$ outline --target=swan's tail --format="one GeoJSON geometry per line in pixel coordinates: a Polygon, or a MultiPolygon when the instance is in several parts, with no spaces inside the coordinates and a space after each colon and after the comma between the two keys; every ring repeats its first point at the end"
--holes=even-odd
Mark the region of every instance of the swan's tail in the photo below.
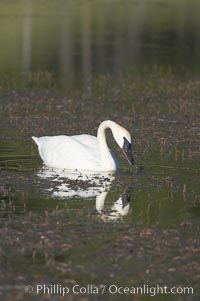
{"type": "Polygon", "coordinates": [[[32,136],[32,138],[37,145],[39,146],[39,138],[37,137],[32,136]]]}

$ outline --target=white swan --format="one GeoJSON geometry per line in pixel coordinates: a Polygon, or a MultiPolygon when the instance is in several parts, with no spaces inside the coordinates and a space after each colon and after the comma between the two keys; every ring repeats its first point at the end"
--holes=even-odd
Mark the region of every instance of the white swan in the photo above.
{"type": "Polygon", "coordinates": [[[109,120],[108,120],[101,123],[98,129],[97,136],[86,135],[64,136],[66,135],[56,136],[32,137],[32,138],[38,146],[39,154],[45,165],[51,167],[75,170],[107,171],[113,171],[119,169],[119,164],[113,152],[108,148],[105,135],[105,130],[110,127],[115,140],[120,148],[121,148],[130,164],[133,166],[134,162],[131,151],[131,137],[129,132],[121,126],[114,122],[109,120]]]}

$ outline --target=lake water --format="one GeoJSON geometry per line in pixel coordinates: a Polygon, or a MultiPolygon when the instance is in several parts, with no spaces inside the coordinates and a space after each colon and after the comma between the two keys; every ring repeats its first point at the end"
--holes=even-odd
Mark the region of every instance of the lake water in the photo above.
{"type": "MultiPolygon", "coordinates": [[[[200,1],[160,1],[45,1],[0,1],[0,171],[1,175],[0,196],[0,298],[7,300],[61,300],[62,296],[37,294],[36,288],[39,283],[53,284],[58,283],[71,288],[66,300],[123,300],[120,293],[110,294],[109,287],[114,284],[125,287],[148,286],[193,287],[193,294],[157,294],[154,300],[199,300],[199,289],[200,269],[199,263],[200,195],[199,179],[200,81],[199,72],[200,30],[200,1]],[[95,135],[100,122],[107,119],[115,120],[130,131],[133,143],[133,152],[136,164],[131,168],[113,140],[111,133],[107,133],[108,146],[116,153],[121,165],[120,172],[103,175],[86,175],[82,172],[77,174],[45,168],[39,158],[37,149],[30,136],[89,133],[95,135]],[[105,292],[94,296],[90,293],[77,295],[72,292],[73,285],[94,284],[100,289],[106,284],[105,292]]],[[[124,300],[151,300],[151,296],[143,293],[136,296],[123,294],[124,300]]]]}
{"type": "Polygon", "coordinates": [[[165,0],[157,1],[98,1],[58,1],[40,1],[23,0],[13,2],[1,1],[0,6],[0,77],[15,76],[22,73],[26,75],[30,72],[49,72],[54,74],[56,81],[66,86],[73,80],[79,80],[85,86],[95,75],[109,73],[113,76],[118,76],[124,72],[151,72],[157,67],[165,72],[172,69],[181,75],[186,70],[193,76],[198,75],[200,63],[199,55],[200,45],[200,1],[195,1],[183,0],[169,1],[165,0]]]}

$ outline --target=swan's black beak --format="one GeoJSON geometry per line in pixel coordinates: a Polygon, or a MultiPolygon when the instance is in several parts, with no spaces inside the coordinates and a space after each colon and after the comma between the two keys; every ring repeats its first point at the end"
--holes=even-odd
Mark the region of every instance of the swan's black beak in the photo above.
{"type": "Polygon", "coordinates": [[[124,143],[122,148],[123,150],[123,152],[126,158],[131,165],[134,165],[135,162],[132,155],[131,147],[131,143],[124,137],[124,143]]]}

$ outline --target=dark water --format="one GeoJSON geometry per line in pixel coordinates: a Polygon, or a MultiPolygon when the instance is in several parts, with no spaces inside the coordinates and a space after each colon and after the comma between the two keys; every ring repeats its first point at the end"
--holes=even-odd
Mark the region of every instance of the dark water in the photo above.
{"type": "Polygon", "coordinates": [[[199,75],[200,25],[200,5],[198,1],[193,1],[192,5],[190,0],[176,1],[99,1],[58,1],[28,1],[0,2],[0,76],[8,78],[22,74],[27,76],[29,72],[48,72],[53,73],[58,83],[65,87],[72,81],[79,81],[81,85],[86,86],[96,74],[110,73],[114,76],[130,71],[151,73],[157,67],[165,72],[173,69],[179,74],[188,71],[192,76],[199,75]]]}
{"type": "MultiPolygon", "coordinates": [[[[50,92],[27,91],[23,92],[7,91],[2,92],[1,107],[1,184],[0,188],[1,202],[0,212],[1,238],[1,295],[6,298],[45,299],[46,295],[36,293],[36,286],[41,283],[53,284],[58,283],[71,288],[71,293],[67,296],[73,300],[81,300],[83,295],[75,295],[72,291],[73,285],[78,284],[82,285],[93,284],[99,287],[103,284],[107,285],[106,293],[94,297],[112,300],[121,300],[121,296],[118,292],[113,295],[109,292],[109,286],[114,284],[124,286],[159,285],[171,287],[188,286],[194,288],[194,294],[181,295],[182,300],[198,300],[199,268],[198,260],[199,256],[199,145],[198,141],[199,123],[199,103],[196,97],[200,88],[199,81],[186,82],[162,79],[157,81],[143,82],[145,92],[141,92],[141,87],[134,87],[134,93],[140,96],[134,102],[134,108],[130,109],[131,103],[130,96],[135,99],[131,91],[129,96],[127,92],[130,83],[126,82],[126,92],[120,90],[125,101],[102,98],[95,100],[75,97],[70,100],[66,97],[50,92]],[[66,172],[42,168],[42,163],[39,159],[36,147],[31,141],[31,135],[90,133],[95,135],[99,121],[109,118],[116,120],[130,130],[133,140],[133,150],[136,163],[134,168],[130,167],[108,133],[108,143],[115,152],[121,163],[121,170],[115,174],[86,176],[82,173],[77,176],[66,172]],[[165,101],[160,101],[160,96],[163,92],[161,84],[165,80],[164,90],[168,91],[165,101]],[[27,293],[23,285],[32,285],[34,293],[27,293]],[[187,102],[186,97],[183,105],[182,95],[187,94],[192,101],[187,102]],[[153,99],[147,102],[142,98],[144,93],[153,99]],[[63,110],[68,102],[68,114],[63,110]]],[[[115,91],[115,83],[106,82],[105,90],[110,94],[110,86],[115,91]]],[[[165,295],[158,294],[156,298],[166,300],[173,300],[165,295]]],[[[87,300],[94,300],[92,293],[86,293],[87,300]]],[[[128,300],[132,300],[132,295],[122,296],[128,300]]],[[[143,300],[143,294],[139,294],[138,298],[143,300]]]]}
{"type": "Polygon", "coordinates": [[[133,295],[108,292],[109,285],[128,287],[145,285],[154,286],[182,287],[186,286],[194,288],[193,294],[157,294],[154,300],[199,300],[199,281],[200,277],[199,254],[200,203],[199,172],[200,150],[199,146],[200,112],[199,48],[200,2],[178,1],[93,1],[0,1],[0,59],[0,171],[1,177],[0,196],[0,298],[7,300],[61,300],[63,296],[37,294],[36,287],[39,283],[58,284],[72,288],[74,284],[107,286],[105,293],[97,295],[69,293],[65,300],[123,300],[148,300],[153,298],[148,294],[133,295]],[[121,169],[117,173],[93,176],[46,169],[42,166],[36,147],[31,140],[31,136],[87,133],[95,135],[100,122],[107,119],[115,120],[129,130],[132,136],[135,165],[132,169],[114,142],[111,133],[107,133],[108,144],[120,161],[121,169]],[[33,291],[26,292],[25,285],[33,285],[33,291]]]}

